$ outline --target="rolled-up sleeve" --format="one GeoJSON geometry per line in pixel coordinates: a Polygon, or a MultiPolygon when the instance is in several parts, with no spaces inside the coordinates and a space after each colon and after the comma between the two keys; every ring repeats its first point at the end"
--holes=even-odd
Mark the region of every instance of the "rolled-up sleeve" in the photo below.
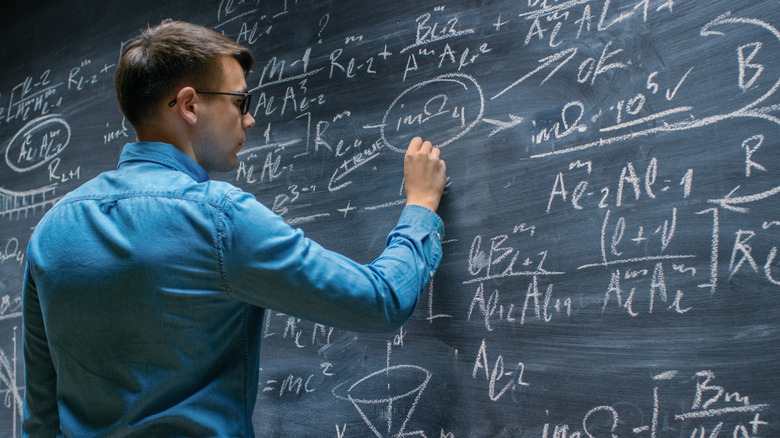
{"type": "Polygon", "coordinates": [[[383,331],[395,329],[404,323],[412,313],[419,299],[420,292],[431,279],[442,257],[441,242],[444,230],[441,219],[428,208],[413,205],[405,207],[396,226],[388,235],[386,248],[376,260],[365,265],[326,249],[303,235],[302,231],[291,227],[250,195],[240,191],[234,191],[228,196],[219,220],[217,244],[226,290],[236,298],[259,306],[317,322],[353,331],[383,331]]]}

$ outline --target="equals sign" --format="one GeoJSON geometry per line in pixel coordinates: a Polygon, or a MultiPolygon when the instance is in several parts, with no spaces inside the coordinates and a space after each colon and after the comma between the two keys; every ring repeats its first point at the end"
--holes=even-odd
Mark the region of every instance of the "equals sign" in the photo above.
{"type": "Polygon", "coordinates": [[[274,391],[275,389],[275,387],[270,385],[273,385],[277,383],[277,381],[273,379],[266,381],[266,385],[263,390],[263,392],[267,392],[274,391]]]}

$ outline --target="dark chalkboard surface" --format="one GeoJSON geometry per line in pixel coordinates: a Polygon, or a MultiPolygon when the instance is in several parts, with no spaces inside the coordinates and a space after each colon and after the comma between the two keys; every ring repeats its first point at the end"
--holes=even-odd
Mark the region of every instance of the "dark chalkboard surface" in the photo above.
{"type": "Polygon", "coordinates": [[[235,171],[217,176],[250,192],[317,241],[364,263],[377,256],[403,205],[401,154],[411,136],[421,135],[441,146],[450,179],[440,212],[447,229],[442,265],[409,322],[397,333],[369,335],[346,332],[269,311],[264,325],[256,429],[262,437],[644,437],[780,437],[780,207],[780,3],[773,1],[694,0],[362,1],[146,1],[110,2],[49,2],[11,6],[0,27],[0,142],[0,385],[5,403],[0,408],[0,436],[19,437],[23,378],[20,295],[26,244],[34,225],[58,198],[100,172],[114,167],[122,145],[135,137],[116,105],[111,81],[122,46],[143,27],[167,19],[188,20],[214,28],[250,47],[258,60],[247,81],[258,103],[251,109],[257,121],[235,171]]]}

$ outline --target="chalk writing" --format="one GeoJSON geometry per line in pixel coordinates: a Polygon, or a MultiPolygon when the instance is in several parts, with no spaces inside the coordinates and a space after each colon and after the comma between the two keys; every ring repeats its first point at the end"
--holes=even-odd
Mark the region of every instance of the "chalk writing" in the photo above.
{"type": "Polygon", "coordinates": [[[5,153],[6,164],[16,172],[25,172],[41,166],[53,159],[63,151],[70,141],[71,133],[70,125],[62,118],[56,115],[51,115],[32,120],[27,124],[11,139],[5,153]]]}
{"type": "MultiPolygon", "coordinates": [[[[780,229],[777,131],[780,126],[780,10],[774,2],[639,0],[546,0],[436,3],[340,1],[230,0],[195,5],[176,0],[169,5],[251,49],[256,61],[246,78],[255,103],[249,110],[255,120],[233,171],[210,176],[234,183],[322,245],[367,264],[385,247],[385,237],[405,205],[403,155],[412,137],[421,136],[440,148],[449,174],[439,212],[446,229],[441,265],[417,298],[419,308],[401,328],[386,334],[354,333],[265,309],[255,431],[257,436],[414,437],[518,436],[544,438],[628,437],[745,438],[779,436],[776,365],[780,338],[774,314],[780,295],[780,229]]],[[[95,175],[114,168],[121,146],[136,135],[117,107],[110,83],[122,49],[136,29],[172,17],[152,0],[112,4],[96,22],[72,7],[54,24],[43,11],[31,11],[20,23],[40,22],[40,27],[0,29],[9,54],[25,53],[5,60],[0,82],[0,134],[4,155],[0,180],[0,366],[6,409],[0,412],[0,434],[19,436],[22,368],[17,369],[16,323],[22,319],[21,291],[28,239],[38,220],[66,193],[95,175]]]]}
{"type": "Polygon", "coordinates": [[[14,217],[19,218],[23,215],[25,217],[34,212],[43,212],[55,204],[61,197],[61,195],[55,195],[56,189],[56,185],[52,184],[38,189],[21,192],[10,191],[0,188],[0,217],[6,217],[10,218],[14,217]]]}
{"type": "Polygon", "coordinates": [[[348,386],[344,383],[336,386],[333,390],[333,394],[336,398],[351,402],[373,434],[379,438],[395,436],[407,436],[420,435],[421,431],[407,432],[406,430],[417,405],[425,390],[431,378],[431,372],[421,367],[413,365],[396,365],[379,370],[360,379],[348,386]],[[373,420],[367,416],[366,409],[378,406],[387,412],[387,420],[385,425],[375,424],[373,420]],[[407,413],[400,424],[394,424],[393,410],[400,410],[407,413]]]}
{"type": "Polygon", "coordinates": [[[12,352],[10,355],[0,348],[0,392],[4,394],[4,406],[11,410],[12,417],[10,427],[11,436],[16,437],[21,424],[23,412],[23,395],[24,387],[19,385],[19,379],[20,375],[18,367],[17,350],[17,327],[14,325],[12,335],[12,352]]]}

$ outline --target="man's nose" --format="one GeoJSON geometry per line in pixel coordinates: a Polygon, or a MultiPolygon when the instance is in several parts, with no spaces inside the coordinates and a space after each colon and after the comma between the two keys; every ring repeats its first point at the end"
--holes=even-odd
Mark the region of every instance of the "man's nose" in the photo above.
{"type": "Polygon", "coordinates": [[[253,116],[248,113],[244,115],[244,117],[243,122],[245,131],[246,130],[251,129],[255,124],[255,120],[253,116]]]}

